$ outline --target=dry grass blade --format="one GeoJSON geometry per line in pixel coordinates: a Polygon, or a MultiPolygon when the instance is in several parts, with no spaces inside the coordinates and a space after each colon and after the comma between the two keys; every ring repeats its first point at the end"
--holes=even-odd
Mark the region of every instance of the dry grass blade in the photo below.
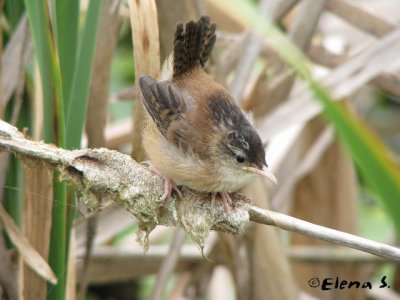
{"type": "MultiPolygon", "coordinates": [[[[13,299],[18,299],[20,290],[18,285],[17,270],[16,266],[13,263],[11,250],[7,248],[5,241],[5,237],[3,234],[0,238],[0,285],[4,292],[8,298],[13,299]]],[[[9,155],[6,153],[1,153],[0,156],[0,186],[1,192],[0,198],[3,199],[3,191],[5,175],[7,167],[9,155]]],[[[0,62],[0,118],[4,118],[5,104],[3,100],[3,81],[4,71],[2,66],[3,64],[3,59],[0,62]]],[[[1,27],[0,32],[0,53],[3,58],[3,30],[1,27]]],[[[4,1],[0,0],[0,8],[3,9],[4,1]]],[[[3,232],[3,227],[0,223],[0,231],[3,232]]]]}
{"type": "Polygon", "coordinates": [[[298,140],[301,134],[304,129],[304,125],[299,124],[281,132],[273,137],[270,141],[266,150],[266,157],[268,157],[268,164],[272,172],[278,176],[278,182],[281,177],[281,170],[284,164],[287,159],[288,155],[298,140]]]}
{"type": "Polygon", "coordinates": [[[205,9],[215,23],[218,24],[218,29],[229,32],[240,32],[249,27],[241,25],[243,24],[235,18],[227,14],[226,14],[224,5],[219,4],[218,1],[212,0],[205,0],[203,1],[205,9]]]}
{"type": "MultiPolygon", "coordinates": [[[[0,237],[0,284],[2,288],[7,295],[11,299],[19,299],[19,290],[17,274],[17,266],[13,262],[12,256],[12,251],[7,248],[5,241],[4,235],[0,237]]],[[[3,227],[0,223],[0,230],[3,231],[3,227]]]]}
{"type": "Polygon", "coordinates": [[[178,228],[175,232],[168,254],[166,255],[159,271],[157,275],[156,282],[151,295],[149,299],[153,300],[157,300],[161,298],[163,292],[168,282],[168,280],[175,267],[176,264],[179,258],[181,249],[183,245],[186,235],[185,231],[181,228],[178,228]]]}
{"type": "Polygon", "coordinates": [[[280,0],[274,12],[273,17],[276,20],[281,20],[296,4],[300,1],[298,0],[280,0]]]}
{"type": "Polygon", "coordinates": [[[185,291],[187,287],[190,283],[192,279],[193,275],[193,274],[192,270],[188,270],[187,272],[182,272],[179,277],[172,290],[168,296],[164,299],[168,300],[185,299],[185,291]]]}
{"type": "Polygon", "coordinates": [[[290,246],[286,251],[291,260],[300,261],[304,261],[312,263],[327,263],[336,264],[341,263],[345,264],[352,263],[383,263],[386,261],[380,257],[367,253],[352,249],[342,247],[310,246],[290,246]]]}
{"type": "Polygon", "coordinates": [[[33,248],[31,244],[28,240],[21,232],[17,226],[1,205],[0,208],[0,218],[3,225],[11,240],[18,250],[21,255],[23,259],[38,275],[54,284],[57,284],[57,279],[49,266],[44,258],[33,248]]]}
{"type": "MultiPolygon", "coordinates": [[[[85,213],[81,216],[80,217],[76,217],[73,223],[73,226],[76,227],[80,225],[84,224],[87,222],[92,218],[98,215],[100,215],[100,212],[92,211],[90,212],[85,213]]],[[[110,201],[107,202],[103,204],[105,205],[102,205],[102,211],[103,213],[111,208],[113,208],[112,207],[114,203],[110,201]]],[[[83,232],[80,233],[83,234],[83,232]]]]}
{"type": "MultiPolygon", "coordinates": [[[[136,221],[132,217],[129,213],[122,209],[113,202],[109,202],[114,206],[104,209],[98,213],[97,224],[98,233],[95,238],[94,245],[100,244],[112,238],[124,229],[135,224],[136,221]]],[[[85,241],[86,237],[85,237],[87,222],[79,224],[76,228],[76,252],[79,256],[85,252],[85,248],[86,246],[85,241]]]]}
{"type": "Polygon", "coordinates": [[[190,19],[196,19],[199,17],[199,13],[204,9],[203,4],[196,0],[191,1],[183,0],[166,1],[164,0],[155,0],[157,8],[158,14],[159,33],[160,41],[160,61],[163,62],[170,55],[173,48],[174,40],[174,34],[177,24],[181,22],[184,22],[190,19]],[[177,9],[179,6],[179,13],[177,13],[177,9]]]}
{"type": "MultiPolygon", "coordinates": [[[[237,62],[240,57],[240,53],[242,53],[245,46],[246,39],[246,35],[241,35],[237,39],[233,41],[228,44],[225,50],[222,54],[218,56],[218,63],[217,61],[218,68],[216,68],[215,73],[216,79],[220,82],[226,85],[226,81],[231,71],[237,63],[237,62]]],[[[221,43],[224,37],[219,34],[216,43],[221,43]]]]}
{"type": "MultiPolygon", "coordinates": [[[[25,85],[24,69],[28,58],[32,51],[29,41],[29,36],[26,16],[22,16],[17,28],[8,43],[5,51],[2,55],[1,68],[1,91],[0,118],[4,118],[4,110],[13,94],[15,93],[16,97],[12,111],[10,123],[15,125],[18,119],[22,104],[24,87],[25,85]],[[7,77],[3,75],[7,73],[7,77]]],[[[0,195],[2,195],[8,163],[8,154],[0,154],[0,186],[1,188],[0,195]]]]}
{"type": "Polygon", "coordinates": [[[224,266],[216,266],[213,270],[208,287],[207,299],[211,300],[228,299],[240,299],[240,292],[235,296],[235,288],[233,279],[231,274],[228,269],[224,266]],[[225,288],[220,288],[223,286],[225,288]]]}
{"type": "Polygon", "coordinates": [[[109,96],[109,81],[112,59],[117,41],[119,28],[121,20],[119,13],[119,0],[109,0],[104,2],[100,18],[99,29],[101,33],[97,39],[93,69],[92,82],[91,80],[89,99],[86,122],[86,130],[88,138],[88,146],[92,148],[95,147],[103,147],[105,144],[104,130],[105,130],[107,114],[107,104],[109,96]]]}
{"type": "Polygon", "coordinates": [[[295,17],[293,21],[290,25],[288,36],[300,49],[305,50],[307,49],[313,36],[318,24],[320,17],[324,10],[325,6],[326,0],[303,0],[299,5],[298,12],[295,17]]]}
{"type": "Polygon", "coordinates": [[[120,90],[116,92],[111,94],[110,97],[109,102],[115,102],[122,101],[131,100],[134,98],[135,90],[135,86],[133,83],[132,85],[125,87],[120,90]]]}
{"type": "Polygon", "coordinates": [[[32,136],[34,140],[40,140],[41,138],[43,123],[43,93],[41,81],[41,77],[39,71],[38,65],[36,62],[33,67],[34,86],[33,105],[33,114],[32,112],[33,122],[32,126],[33,128],[33,132],[32,136]]]}
{"type": "MultiPolygon", "coordinates": [[[[154,0],[129,0],[129,7],[132,32],[132,36],[134,47],[134,57],[136,81],[136,99],[140,99],[140,95],[141,95],[138,82],[139,77],[143,75],[147,75],[157,79],[160,71],[160,56],[159,35],[157,13],[156,5],[154,0]]],[[[135,107],[133,133],[132,152],[132,157],[139,162],[144,159],[144,151],[142,145],[142,137],[141,137],[144,119],[144,111],[141,104],[138,100],[135,107]]]]}
{"type": "Polygon", "coordinates": [[[333,140],[333,130],[329,127],[319,136],[314,144],[310,148],[304,157],[294,169],[294,171],[287,177],[279,182],[282,183],[278,186],[276,191],[271,201],[273,206],[275,210],[286,213],[290,212],[290,204],[288,201],[289,196],[292,192],[297,183],[307,174],[310,172],[319,161],[321,157],[325,152],[333,140]]]}
{"type": "MultiPolygon", "coordinates": [[[[119,248],[108,246],[100,246],[95,248],[93,252],[93,261],[89,269],[89,282],[97,284],[134,279],[149,275],[156,274],[169,250],[167,245],[161,246],[152,246],[145,255],[141,248],[130,248],[123,247],[119,248]]],[[[185,245],[180,252],[180,257],[174,271],[179,272],[185,270],[191,270],[202,263],[203,259],[197,247],[193,245],[185,245]]],[[[83,257],[78,255],[78,261],[83,257]]]]}
{"type": "MultiPolygon", "coordinates": [[[[280,60],[276,68],[278,73],[268,86],[264,81],[260,84],[255,86],[256,90],[252,91],[252,98],[249,98],[246,106],[255,110],[255,115],[257,116],[265,114],[273,104],[271,103],[279,103],[287,98],[295,81],[295,77],[294,74],[288,72],[284,65],[280,60]],[[270,101],[265,101],[266,98],[270,101]]],[[[318,24],[319,19],[323,11],[326,0],[304,0],[299,5],[298,12],[295,17],[289,28],[288,35],[293,42],[295,44],[304,51],[308,48],[318,24]]]]}
{"type": "MultiPolygon", "coordinates": [[[[389,71],[400,66],[400,58],[398,54],[400,50],[400,29],[396,29],[395,31],[370,45],[361,53],[335,69],[325,78],[320,81],[331,90],[333,98],[339,100],[349,95],[382,72],[389,71]]],[[[295,91],[292,97],[269,114],[268,117],[261,121],[259,127],[262,133],[262,139],[265,141],[269,140],[275,134],[295,124],[306,122],[318,114],[321,110],[321,106],[313,100],[307,88],[295,91]]]]}
{"type": "Polygon", "coordinates": [[[400,28],[397,29],[379,40],[368,46],[364,51],[333,71],[323,82],[332,89],[333,96],[337,98],[342,98],[347,96],[382,72],[388,71],[388,72],[397,70],[400,66],[400,58],[398,54],[400,50],[400,28]]]}
{"type": "MultiPolygon", "coordinates": [[[[329,68],[335,68],[349,59],[346,55],[341,55],[335,54],[320,45],[313,44],[309,49],[307,53],[310,58],[314,63],[319,64],[325,66],[329,68]]],[[[400,96],[400,76],[395,73],[383,72],[375,77],[369,82],[377,88],[389,94],[400,96]]]]}
{"type": "MultiPolygon", "coordinates": [[[[244,42],[245,45],[240,57],[239,60],[235,76],[231,83],[229,91],[232,96],[236,101],[240,103],[242,99],[244,92],[252,70],[261,49],[262,42],[260,36],[254,31],[250,31],[246,36],[244,42]]],[[[261,17],[265,17],[272,14],[277,4],[277,1],[272,1],[262,0],[259,5],[259,9],[261,17]]]]}
{"type": "Polygon", "coordinates": [[[76,250],[75,243],[75,234],[74,229],[72,229],[71,233],[70,246],[69,253],[68,266],[67,264],[68,271],[66,283],[66,295],[65,299],[70,300],[76,300],[77,298],[76,286],[78,277],[77,274],[77,264],[76,255],[75,248],[76,250]]]}
{"type": "MultiPolygon", "coordinates": [[[[373,79],[372,79],[370,83],[381,89],[383,91],[389,94],[396,95],[394,96],[400,97],[400,77],[398,74],[388,73],[383,73],[373,79]]],[[[399,98],[395,98],[396,102],[400,102],[399,98]]]]}
{"type": "MultiPolygon", "coordinates": [[[[246,263],[241,258],[243,254],[239,247],[240,243],[236,243],[236,249],[232,250],[237,252],[236,257],[233,261],[236,271],[237,283],[236,281],[238,299],[260,299],[289,300],[298,299],[298,289],[288,257],[284,254],[284,246],[276,229],[272,227],[259,224],[253,224],[247,231],[244,240],[246,244],[248,265],[246,269],[246,263]],[[285,278],[284,282],[279,278],[285,278]],[[243,269],[247,271],[243,273],[243,269]]],[[[254,205],[258,207],[269,208],[270,193],[265,181],[261,179],[255,180],[245,188],[244,192],[249,198],[254,200],[254,205]]]]}
{"type": "MultiPolygon", "coordinates": [[[[357,191],[354,167],[349,158],[334,139],[332,128],[325,129],[325,124],[318,118],[308,123],[303,132],[301,141],[297,146],[298,151],[304,153],[301,160],[287,178],[286,187],[293,192],[290,197],[286,197],[284,187],[279,192],[277,196],[282,198],[280,202],[284,204],[283,211],[295,217],[328,227],[337,229],[354,234],[358,234],[357,219],[357,191]]],[[[349,276],[361,280],[368,280],[368,276],[359,267],[354,266],[351,271],[345,266],[325,264],[321,263],[319,267],[320,274],[335,274],[339,277],[349,276]]],[[[300,279],[304,278],[311,278],[315,273],[308,264],[297,262],[294,264],[300,288],[306,289],[307,283],[300,279]]],[[[292,245],[321,245],[326,243],[301,235],[292,235],[292,245]]],[[[348,291],[348,299],[359,299],[361,291],[348,291]]],[[[339,297],[336,293],[333,297],[339,297]]]]}
{"type": "Polygon", "coordinates": [[[248,32],[244,38],[244,48],[239,58],[238,65],[236,71],[235,76],[230,85],[230,93],[237,103],[241,103],[243,95],[252,71],[254,63],[255,63],[261,48],[261,41],[259,36],[254,32],[248,32]]]}
{"type": "MultiPolygon", "coordinates": [[[[53,197],[53,173],[52,169],[48,164],[41,162],[32,162],[26,161],[25,168],[26,179],[24,217],[24,234],[31,244],[42,257],[47,260],[49,252],[53,197]]],[[[25,266],[23,272],[24,294],[27,299],[45,299],[47,283],[41,278],[31,269],[25,266]]]]}
{"type": "Polygon", "coordinates": [[[25,66],[30,54],[33,52],[31,46],[26,46],[27,42],[26,40],[29,35],[28,30],[28,24],[27,17],[23,16],[20,21],[10,40],[7,45],[2,57],[2,73],[8,75],[3,77],[3,105],[5,106],[8,102],[15,91],[18,85],[20,78],[21,74],[20,70],[25,66]]]}
{"type": "MultiPolygon", "coordinates": [[[[299,5],[298,12],[290,26],[288,33],[289,38],[302,50],[304,51],[308,48],[318,24],[320,17],[323,12],[326,0],[304,0],[299,5]]],[[[269,93],[276,96],[273,98],[279,98],[275,101],[284,101],[290,93],[294,82],[295,76],[291,74],[288,76],[284,73],[288,71],[284,71],[279,74],[283,77],[278,79],[279,83],[274,86],[272,83],[269,92],[269,93]]],[[[283,62],[281,67],[283,68],[283,62]]]]}
{"type": "Polygon", "coordinates": [[[326,9],[347,21],[357,27],[364,31],[368,32],[377,36],[382,37],[387,34],[391,31],[395,29],[395,26],[389,22],[365,10],[361,7],[358,7],[349,1],[337,0],[329,0],[326,5],[326,9]]]}
{"type": "Polygon", "coordinates": [[[132,119],[127,120],[123,119],[125,120],[118,121],[107,125],[105,131],[106,148],[115,149],[119,148],[124,145],[129,143],[132,139],[132,133],[133,123],[132,119]]]}

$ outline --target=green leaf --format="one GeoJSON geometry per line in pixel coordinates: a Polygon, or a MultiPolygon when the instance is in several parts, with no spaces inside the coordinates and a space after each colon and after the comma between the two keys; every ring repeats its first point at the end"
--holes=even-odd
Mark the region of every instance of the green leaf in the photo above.
{"type": "Polygon", "coordinates": [[[61,80],[61,76],[58,61],[58,57],[56,53],[50,20],[49,11],[46,0],[33,1],[25,0],[35,51],[37,57],[42,83],[44,112],[43,135],[45,141],[58,144],[57,145],[63,148],[65,141],[64,112],[61,80]]]}
{"type": "MultiPolygon", "coordinates": [[[[42,84],[43,98],[43,137],[46,142],[54,143],[61,147],[65,147],[65,134],[64,113],[63,94],[61,80],[61,75],[58,62],[58,56],[55,47],[54,38],[50,20],[49,10],[46,0],[36,0],[38,1],[25,0],[25,4],[27,11],[35,51],[38,61],[42,84]]],[[[51,235],[52,235],[50,249],[49,262],[57,278],[59,279],[57,285],[50,287],[49,292],[48,299],[54,299],[58,300],[65,299],[66,289],[65,290],[66,276],[66,237],[67,233],[66,226],[66,199],[65,184],[61,184],[55,178],[54,189],[54,202],[51,235]]]]}
{"type": "Polygon", "coordinates": [[[73,79],[76,63],[78,36],[79,14],[79,0],[53,0],[53,5],[54,17],[53,19],[55,30],[57,49],[59,56],[60,68],[62,77],[63,95],[65,107],[68,107],[68,102],[72,88],[73,79]]]}
{"type": "Polygon", "coordinates": [[[11,27],[13,29],[17,26],[19,21],[21,17],[24,12],[24,1],[22,0],[9,0],[4,2],[4,12],[11,27]]]}
{"type": "Polygon", "coordinates": [[[80,43],[77,64],[75,70],[70,98],[68,102],[67,119],[66,126],[68,134],[66,147],[69,149],[80,148],[80,143],[83,131],[88,101],[94,55],[95,44],[96,45],[98,25],[102,1],[90,1],[89,7],[87,13],[82,39],[80,43]]]}

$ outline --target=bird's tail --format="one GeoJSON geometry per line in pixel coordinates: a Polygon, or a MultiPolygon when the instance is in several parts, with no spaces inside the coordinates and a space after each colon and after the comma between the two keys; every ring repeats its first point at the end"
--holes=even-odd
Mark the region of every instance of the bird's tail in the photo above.
{"type": "Polygon", "coordinates": [[[175,35],[173,61],[173,78],[175,79],[198,67],[204,67],[213,49],[216,39],[215,31],[216,27],[216,24],[210,22],[210,17],[206,16],[202,16],[197,22],[191,21],[184,26],[183,24],[178,24],[175,35]]]}

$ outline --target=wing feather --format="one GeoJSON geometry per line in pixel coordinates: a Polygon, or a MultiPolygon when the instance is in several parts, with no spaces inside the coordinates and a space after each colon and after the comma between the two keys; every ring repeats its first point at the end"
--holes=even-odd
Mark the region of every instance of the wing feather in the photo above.
{"type": "Polygon", "coordinates": [[[144,76],[139,79],[139,83],[142,95],[142,101],[146,110],[164,137],[170,142],[179,148],[186,149],[188,145],[185,145],[185,135],[190,132],[190,125],[187,120],[186,116],[195,106],[195,102],[193,98],[171,81],[157,81],[148,76],[144,76]]]}

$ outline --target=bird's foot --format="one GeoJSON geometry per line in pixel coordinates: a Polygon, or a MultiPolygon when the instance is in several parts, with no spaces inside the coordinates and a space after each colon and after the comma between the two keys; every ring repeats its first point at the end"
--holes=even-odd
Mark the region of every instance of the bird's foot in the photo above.
{"type": "Polygon", "coordinates": [[[162,196],[160,197],[160,201],[164,202],[164,206],[166,204],[168,200],[171,196],[173,191],[177,192],[178,197],[182,198],[183,196],[182,192],[180,190],[172,179],[165,175],[153,165],[149,165],[149,170],[150,172],[163,178],[164,180],[164,192],[162,196]]]}
{"type": "Polygon", "coordinates": [[[217,194],[219,194],[223,204],[225,213],[230,213],[231,211],[232,200],[229,194],[225,192],[213,192],[211,193],[212,201],[212,205],[214,205],[215,199],[217,194]]]}

